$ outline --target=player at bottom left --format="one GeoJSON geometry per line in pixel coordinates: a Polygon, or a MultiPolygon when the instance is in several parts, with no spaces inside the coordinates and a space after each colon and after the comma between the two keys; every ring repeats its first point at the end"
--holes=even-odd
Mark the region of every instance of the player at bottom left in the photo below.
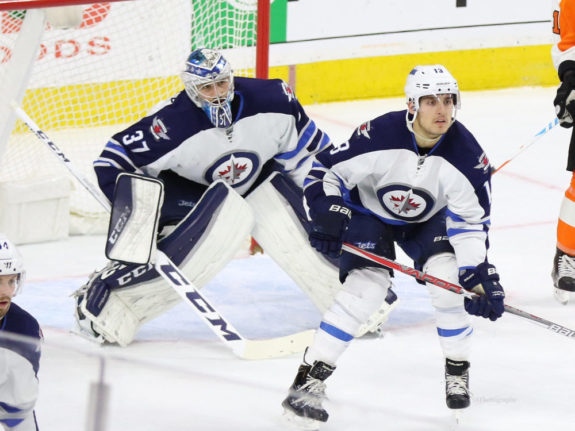
{"type": "Polygon", "coordinates": [[[38,374],[41,353],[40,346],[43,336],[37,320],[30,314],[11,300],[21,291],[25,273],[23,258],[16,247],[4,234],[0,233],[0,423],[5,429],[13,431],[39,431],[34,409],[38,396],[39,385],[38,374]]]}
{"type": "MultiPolygon", "coordinates": [[[[99,186],[113,203],[117,177],[124,172],[162,180],[165,194],[160,213],[158,246],[198,288],[204,287],[232,259],[251,235],[263,249],[297,284],[321,312],[327,310],[341,287],[336,260],[327,258],[310,246],[307,239],[310,226],[303,205],[302,183],[315,155],[331,143],[330,138],[309,117],[289,86],[280,79],[267,80],[234,76],[231,65],[219,51],[201,47],[190,54],[181,73],[184,90],[160,104],[148,115],[111,138],[94,164],[99,186]]],[[[126,346],[132,342],[142,324],[167,311],[181,300],[178,294],[161,278],[152,265],[122,264],[111,260],[106,267],[94,273],[76,293],[76,320],[81,333],[93,340],[126,346]]],[[[385,321],[397,298],[392,290],[387,299],[362,329],[363,333],[374,331],[385,321]]]]}

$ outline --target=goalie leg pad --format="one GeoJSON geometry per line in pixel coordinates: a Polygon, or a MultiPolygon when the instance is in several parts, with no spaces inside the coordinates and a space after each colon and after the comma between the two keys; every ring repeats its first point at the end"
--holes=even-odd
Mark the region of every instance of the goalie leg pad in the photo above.
{"type": "Polygon", "coordinates": [[[322,313],[329,308],[337,292],[341,289],[338,268],[327,260],[309,245],[307,233],[298,213],[297,203],[292,204],[278,189],[284,189],[284,194],[294,193],[299,201],[303,201],[302,191],[288,179],[279,173],[274,173],[248,196],[246,200],[253,209],[255,220],[255,225],[252,235],[270,257],[284,270],[309,297],[322,313]]]}
{"type": "Polygon", "coordinates": [[[159,276],[153,277],[154,269],[149,265],[121,265],[116,262],[110,262],[104,269],[93,274],[87,284],[83,286],[74,294],[77,298],[77,306],[75,316],[81,333],[90,336],[99,342],[117,343],[123,346],[129,345],[141,325],[177,304],[181,298],[159,276]],[[126,287],[113,287],[126,279],[130,279],[126,287]],[[137,284],[132,284],[134,279],[140,278],[147,280],[137,284]]]}
{"type": "MultiPolygon", "coordinates": [[[[307,221],[303,205],[303,192],[289,179],[277,171],[251,193],[246,200],[254,210],[255,226],[252,235],[265,251],[296,283],[322,313],[329,309],[342,286],[340,280],[337,260],[329,260],[310,246],[308,239],[309,221],[307,221]]],[[[374,312],[367,324],[363,325],[358,336],[362,335],[369,331],[374,331],[388,319],[389,313],[397,302],[397,296],[390,290],[388,301],[384,301],[380,309],[374,312]]]]}
{"type": "MultiPolygon", "coordinates": [[[[463,304],[464,297],[449,291],[427,283],[428,288],[435,311],[437,329],[441,346],[445,357],[455,360],[468,360],[470,355],[472,327],[470,315],[465,310],[463,304]]],[[[424,266],[423,271],[455,284],[458,284],[458,266],[454,253],[441,253],[430,257],[424,266]]]]}
{"type": "MultiPolygon", "coordinates": [[[[161,240],[158,246],[184,273],[198,288],[202,287],[220,271],[234,256],[238,248],[242,246],[249,235],[254,223],[252,211],[243,198],[224,182],[215,182],[206,192],[198,203],[170,234],[161,240]]],[[[108,341],[124,346],[130,343],[141,325],[169,309],[181,300],[179,296],[159,275],[152,265],[122,265],[112,262],[107,267],[92,276],[87,284],[77,291],[78,305],[76,315],[78,320],[88,320],[79,323],[82,328],[91,327],[108,341]]]]}

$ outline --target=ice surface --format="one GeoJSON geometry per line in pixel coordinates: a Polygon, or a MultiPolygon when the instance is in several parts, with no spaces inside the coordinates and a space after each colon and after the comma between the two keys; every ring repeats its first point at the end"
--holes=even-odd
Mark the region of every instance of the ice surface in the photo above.
{"type": "MultiPolygon", "coordinates": [[[[302,355],[263,361],[237,360],[186,305],[181,305],[143,327],[135,342],[127,348],[96,346],[68,332],[73,326],[73,301],[69,295],[85,282],[90,273],[104,264],[104,237],[92,236],[20,247],[27,263],[28,279],[24,291],[15,301],[36,316],[46,333],[40,374],[41,392],[36,411],[41,431],[85,431],[89,386],[103,375],[110,397],[106,431],[254,430],[276,430],[291,429],[282,423],[280,404],[295,375],[302,355]]],[[[349,430],[438,431],[453,429],[453,418],[444,401],[443,363],[426,289],[404,276],[397,276],[396,287],[401,303],[387,324],[384,338],[355,340],[339,362],[337,370],[328,382],[330,421],[321,429],[337,431],[349,430]]],[[[565,431],[575,428],[575,338],[560,336],[516,316],[507,315],[495,323],[476,318],[470,383],[473,394],[472,405],[463,415],[457,430],[565,431]]],[[[575,328],[575,298],[565,307],[553,300],[550,274],[556,239],[555,229],[561,198],[571,179],[565,168],[570,132],[557,127],[494,176],[490,259],[498,268],[509,304],[568,327],[575,328]]],[[[248,338],[276,337],[316,326],[321,316],[293,283],[266,255],[233,260],[202,292],[248,338]]],[[[497,91],[463,93],[459,119],[471,130],[485,149],[493,165],[498,167],[554,118],[554,88],[521,88],[497,91]]],[[[307,106],[310,116],[336,141],[344,141],[358,124],[388,111],[404,109],[404,99],[383,99],[307,106]]],[[[411,265],[404,255],[399,254],[398,261],[411,265]]]]}

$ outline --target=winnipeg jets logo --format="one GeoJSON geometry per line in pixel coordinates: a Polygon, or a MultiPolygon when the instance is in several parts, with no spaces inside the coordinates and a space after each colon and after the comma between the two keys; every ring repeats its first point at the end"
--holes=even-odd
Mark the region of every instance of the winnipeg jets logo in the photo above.
{"type": "Polygon", "coordinates": [[[488,159],[485,153],[482,153],[480,157],[479,156],[478,164],[473,168],[478,169],[483,169],[484,173],[487,173],[490,167],[490,164],[488,159]]]}
{"type": "Polygon", "coordinates": [[[370,139],[370,133],[369,135],[370,129],[370,123],[369,121],[362,124],[358,127],[356,132],[358,136],[361,135],[362,135],[368,139],[370,139]]]}
{"type": "Polygon", "coordinates": [[[429,192],[422,189],[412,188],[403,184],[392,184],[379,189],[377,192],[381,205],[386,212],[394,218],[407,221],[415,221],[423,218],[430,212],[434,204],[434,199],[429,192]]]}
{"type": "Polygon", "coordinates": [[[417,203],[409,194],[403,195],[398,196],[390,195],[390,203],[394,210],[396,210],[399,215],[403,213],[407,214],[411,211],[417,210],[421,205],[421,203],[417,203]]]}
{"type": "Polygon", "coordinates": [[[291,89],[287,83],[282,81],[282,88],[284,92],[288,98],[288,101],[291,102],[295,97],[293,90],[291,89]]]}
{"type": "Polygon", "coordinates": [[[228,184],[233,185],[235,181],[240,179],[246,170],[248,163],[239,163],[232,155],[229,160],[229,163],[225,166],[223,170],[217,172],[220,178],[220,179],[224,179],[228,184]]]}
{"type": "Polygon", "coordinates": [[[158,141],[161,139],[170,140],[170,138],[167,133],[167,128],[160,118],[156,116],[156,117],[153,118],[152,123],[150,130],[152,134],[156,141],[158,141]]]}
{"type": "Polygon", "coordinates": [[[235,153],[225,155],[216,160],[207,171],[205,175],[206,181],[211,182],[219,180],[223,180],[233,187],[238,187],[243,185],[252,179],[257,170],[260,165],[259,159],[256,154],[245,152],[233,152],[235,153]]]}

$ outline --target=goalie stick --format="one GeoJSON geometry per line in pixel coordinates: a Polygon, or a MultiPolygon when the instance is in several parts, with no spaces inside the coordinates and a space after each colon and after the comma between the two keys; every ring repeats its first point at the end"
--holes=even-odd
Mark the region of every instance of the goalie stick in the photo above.
{"type": "MultiPolygon", "coordinates": [[[[341,249],[369,260],[390,269],[396,270],[422,281],[427,282],[439,287],[464,296],[471,299],[477,296],[477,295],[464,289],[463,287],[438,278],[426,273],[364,250],[348,243],[344,243],[341,249]]],[[[505,304],[505,311],[511,314],[524,318],[549,330],[567,337],[575,338],[575,331],[527,312],[505,304]]]]}
{"type": "MultiPolygon", "coordinates": [[[[279,357],[301,352],[311,343],[315,330],[307,330],[286,336],[269,339],[254,340],[246,339],[218,312],[214,308],[207,299],[202,296],[193,284],[161,250],[157,250],[155,269],[180,296],[204,321],[213,332],[238,356],[244,359],[263,359],[279,357]]],[[[100,189],[96,187],[79,171],[56,145],[18,105],[12,104],[13,109],[17,115],[36,136],[40,140],[45,143],[70,172],[95,199],[110,213],[111,209],[110,202],[100,189]]]]}
{"type": "Polygon", "coordinates": [[[559,124],[558,118],[555,118],[550,122],[541,130],[533,137],[531,141],[521,146],[509,159],[504,162],[497,168],[492,171],[492,175],[497,172],[510,162],[521,153],[535,143],[543,136],[559,124]]]}

